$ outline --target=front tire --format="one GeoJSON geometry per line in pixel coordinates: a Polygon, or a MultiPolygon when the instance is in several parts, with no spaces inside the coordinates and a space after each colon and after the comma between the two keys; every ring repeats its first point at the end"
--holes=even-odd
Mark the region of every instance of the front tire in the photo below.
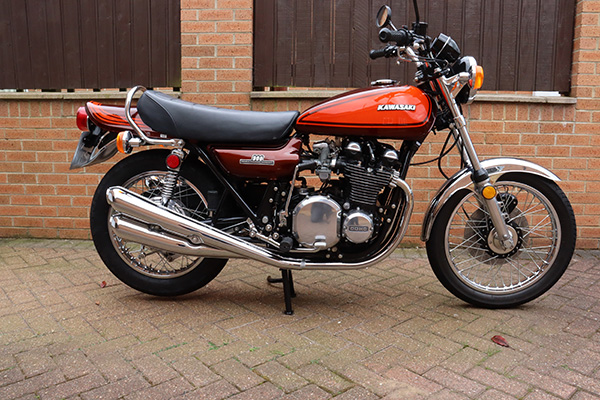
{"type": "Polygon", "coordinates": [[[517,236],[516,247],[506,251],[500,246],[487,213],[471,190],[463,190],[455,193],[442,208],[433,225],[430,238],[426,245],[429,261],[436,276],[449,291],[461,299],[474,305],[487,308],[505,308],[512,307],[531,301],[549,290],[560,278],[568,266],[574,251],[576,239],[576,226],[574,213],[566,196],[554,182],[533,175],[513,173],[503,176],[495,185],[501,201],[501,208],[507,217],[506,221],[510,231],[517,236]]]}
{"type": "MultiPolygon", "coordinates": [[[[216,277],[226,264],[227,259],[213,259],[170,253],[124,240],[114,233],[109,222],[110,216],[117,212],[106,202],[106,190],[113,186],[122,186],[154,201],[159,202],[167,172],[165,160],[170,152],[162,150],[150,150],[137,153],[124,159],[111,168],[103,178],[97,188],[93,198],[90,213],[90,224],[94,244],[103,262],[114,275],[124,283],[141,292],[159,296],[176,296],[192,292],[206,285],[216,277]]],[[[182,166],[168,206],[170,209],[196,219],[206,218],[208,214],[208,191],[218,191],[218,186],[213,177],[199,166],[187,161],[182,166]]]]}

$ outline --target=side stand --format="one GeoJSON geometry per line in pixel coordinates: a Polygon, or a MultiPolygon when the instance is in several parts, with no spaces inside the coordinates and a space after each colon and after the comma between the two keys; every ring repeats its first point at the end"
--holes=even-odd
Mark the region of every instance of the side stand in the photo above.
{"type": "Polygon", "coordinates": [[[284,297],[285,305],[285,309],[284,314],[289,315],[293,314],[292,302],[291,298],[296,297],[293,282],[292,271],[288,269],[280,269],[282,276],[281,278],[273,278],[269,275],[267,278],[268,283],[283,283],[284,297]]]}

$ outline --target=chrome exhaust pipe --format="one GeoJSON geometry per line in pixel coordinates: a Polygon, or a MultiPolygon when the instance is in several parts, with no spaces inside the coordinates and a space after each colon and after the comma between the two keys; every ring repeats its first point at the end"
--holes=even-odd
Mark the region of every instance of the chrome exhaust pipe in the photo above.
{"type": "Polygon", "coordinates": [[[127,215],[134,219],[153,225],[157,225],[166,230],[197,246],[204,244],[204,248],[208,247],[235,254],[243,258],[248,258],[284,269],[357,269],[365,268],[375,264],[387,257],[397,248],[408,227],[408,223],[413,207],[413,196],[410,187],[401,178],[393,178],[391,184],[401,189],[405,195],[406,202],[401,214],[395,218],[401,218],[400,224],[393,239],[375,255],[368,260],[348,263],[340,262],[314,263],[302,258],[287,258],[273,252],[268,249],[246,242],[205,223],[174,212],[122,187],[112,187],[108,189],[106,194],[108,203],[117,211],[127,215]]]}
{"type": "Polygon", "coordinates": [[[196,257],[219,258],[237,258],[237,254],[201,245],[194,245],[185,239],[179,238],[166,232],[157,232],[150,230],[147,225],[128,218],[124,216],[119,216],[115,215],[110,218],[111,231],[121,238],[128,241],[132,241],[169,252],[187,255],[196,257]]]}
{"type": "Polygon", "coordinates": [[[112,187],[107,190],[107,201],[115,210],[137,220],[147,224],[156,225],[167,231],[179,236],[195,245],[204,245],[213,248],[236,254],[241,257],[254,259],[269,264],[273,264],[272,253],[265,249],[243,241],[216,228],[202,222],[174,212],[164,207],[158,205],[134,192],[128,190],[122,187],[112,187]]]}

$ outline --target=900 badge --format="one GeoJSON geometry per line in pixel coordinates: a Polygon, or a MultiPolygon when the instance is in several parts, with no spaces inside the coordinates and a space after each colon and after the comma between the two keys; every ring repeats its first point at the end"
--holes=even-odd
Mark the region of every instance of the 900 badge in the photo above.
{"type": "Polygon", "coordinates": [[[239,163],[245,165],[265,165],[272,166],[275,164],[274,160],[266,160],[264,155],[262,154],[253,154],[251,158],[249,159],[241,159],[240,158],[239,163]]]}

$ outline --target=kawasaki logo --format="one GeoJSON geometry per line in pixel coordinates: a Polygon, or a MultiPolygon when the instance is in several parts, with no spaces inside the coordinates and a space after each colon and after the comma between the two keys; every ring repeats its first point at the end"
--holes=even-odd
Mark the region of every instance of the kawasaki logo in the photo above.
{"type": "Polygon", "coordinates": [[[416,109],[416,105],[404,104],[381,104],[377,106],[377,111],[415,111],[416,109]]]}

